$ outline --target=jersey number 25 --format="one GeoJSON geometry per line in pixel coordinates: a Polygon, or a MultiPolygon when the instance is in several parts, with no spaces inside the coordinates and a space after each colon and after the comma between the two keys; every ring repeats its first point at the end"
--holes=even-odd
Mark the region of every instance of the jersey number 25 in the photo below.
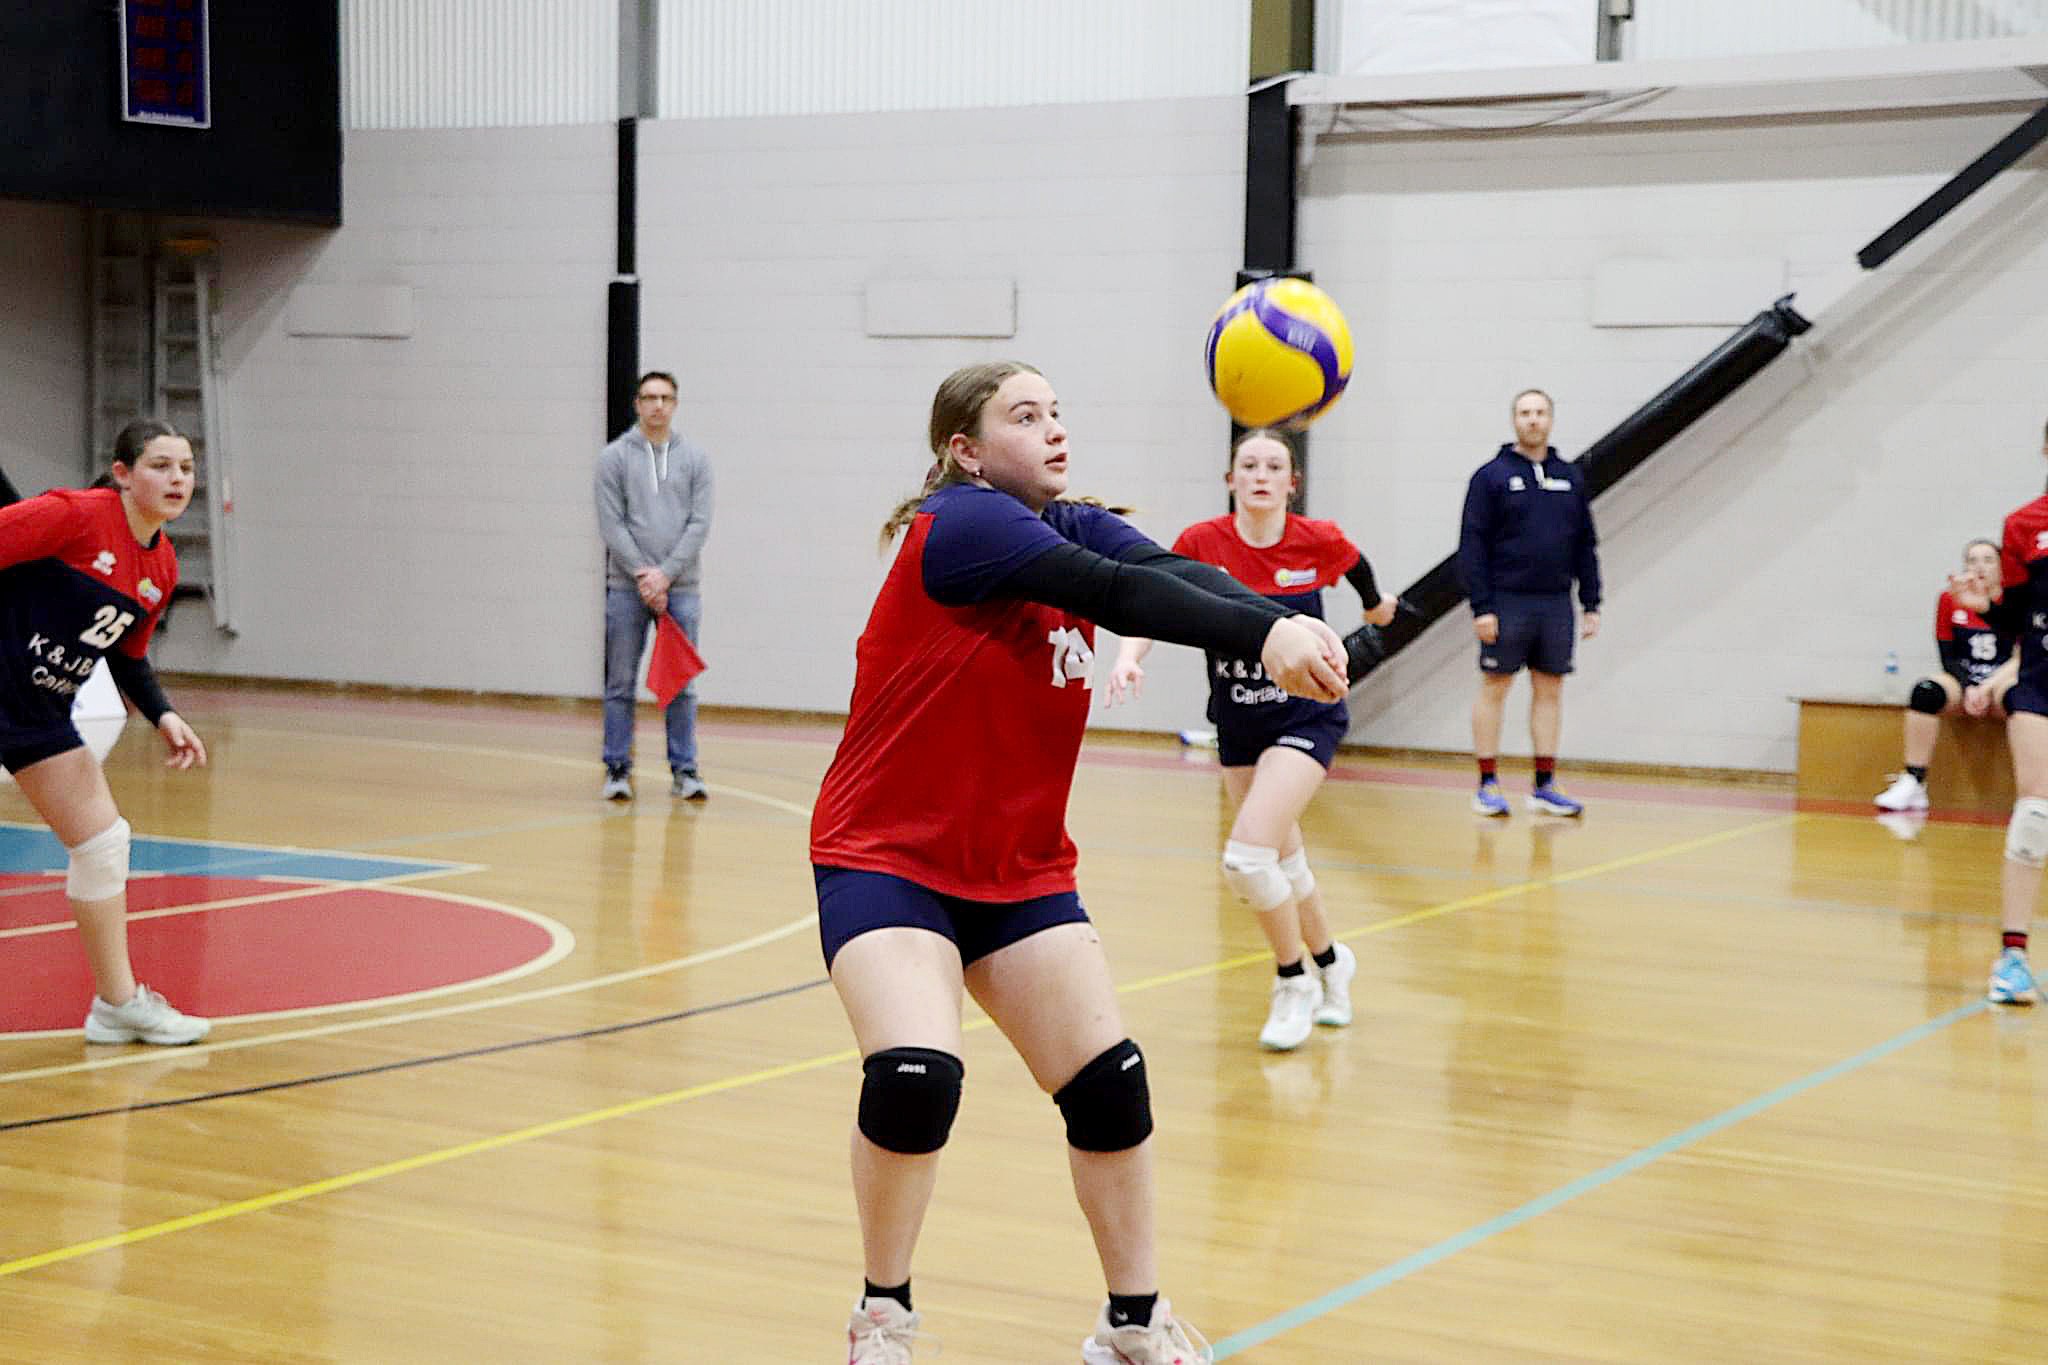
{"type": "Polygon", "coordinates": [[[112,606],[103,606],[97,609],[93,623],[81,635],[80,639],[87,644],[101,650],[111,647],[120,637],[125,629],[134,619],[134,614],[112,606]]]}

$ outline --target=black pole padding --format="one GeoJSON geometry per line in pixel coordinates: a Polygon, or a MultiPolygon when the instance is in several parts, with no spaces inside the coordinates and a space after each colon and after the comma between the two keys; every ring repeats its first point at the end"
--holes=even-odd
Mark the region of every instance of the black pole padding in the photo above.
{"type": "Polygon", "coordinates": [[[1276,81],[1248,95],[1244,227],[1244,263],[1248,270],[1285,274],[1295,265],[1299,112],[1287,102],[1287,81],[1276,81]]]}
{"type": "Polygon", "coordinates": [[[617,120],[616,202],[616,274],[623,276],[637,275],[637,119],[628,117],[617,120]]]}
{"type": "MultiPolygon", "coordinates": [[[[1589,499],[1612,487],[1786,350],[1791,340],[1809,330],[1812,324],[1794,309],[1788,294],[1766,308],[1693,367],[1600,438],[1577,459],[1589,499]]],[[[1439,562],[1400,595],[1410,608],[1378,632],[1371,649],[1348,650],[1353,685],[1467,600],[1454,555],[1439,562]]]]}
{"type": "Polygon", "coordinates": [[[625,117],[617,120],[616,199],[616,274],[607,291],[607,366],[603,440],[607,443],[635,422],[634,400],[640,353],[640,290],[637,272],[637,118],[625,117]]]}
{"type": "Polygon", "coordinates": [[[634,398],[639,369],[640,335],[640,289],[638,281],[618,279],[611,282],[608,289],[607,371],[604,441],[608,442],[635,423],[634,398]]]}
{"type": "MultiPolygon", "coordinates": [[[[1287,102],[1288,81],[1281,78],[1252,91],[1247,98],[1243,268],[1237,272],[1236,287],[1240,289],[1255,280],[1280,276],[1309,277],[1294,269],[1297,243],[1299,111],[1287,102]]],[[[1306,506],[1309,472],[1309,448],[1306,433],[1295,433],[1294,447],[1298,486],[1289,508],[1299,514],[1306,506]]],[[[1232,421],[1228,440],[1233,447],[1245,430],[1232,421]]],[[[1226,511],[1231,507],[1226,493],[1226,511]]]]}
{"type": "Polygon", "coordinates": [[[1736,390],[1790,346],[1791,340],[1809,330],[1812,324],[1795,310],[1788,294],[1757,315],[1698,363],[1592,444],[1577,460],[1589,498],[1604,492],[1736,390]]]}
{"type": "Polygon", "coordinates": [[[1877,268],[1946,215],[1961,202],[2048,137],[2048,104],[2043,105],[2011,132],[1950,179],[1859,251],[1856,260],[1865,270],[1877,268]]]}
{"type": "Polygon", "coordinates": [[[10,506],[22,500],[20,493],[7,477],[4,471],[0,471],[0,506],[10,506]]]}

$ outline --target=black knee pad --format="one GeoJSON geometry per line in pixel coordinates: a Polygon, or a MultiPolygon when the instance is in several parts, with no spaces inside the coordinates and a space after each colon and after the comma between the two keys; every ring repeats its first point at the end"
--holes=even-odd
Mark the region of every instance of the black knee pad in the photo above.
{"type": "Polygon", "coordinates": [[[1948,703],[1948,696],[1945,689],[1931,679],[1923,678],[1916,682],[1910,694],[1909,705],[1912,710],[1931,715],[1938,715],[1948,703]]]}
{"type": "Polygon", "coordinates": [[[935,1152],[945,1145],[959,1106],[965,1069],[957,1057],[937,1050],[911,1047],[885,1049],[863,1059],[864,1080],[858,1110],[858,1130],[879,1148],[900,1154],[913,1155],[935,1152]]]}
{"type": "Polygon", "coordinates": [[[1065,1117],[1068,1142],[1078,1150],[1107,1153],[1127,1150],[1143,1142],[1153,1131],[1148,1082],[1143,1057],[1136,1043],[1126,1038],[1090,1061],[1052,1097],[1065,1117]]]}

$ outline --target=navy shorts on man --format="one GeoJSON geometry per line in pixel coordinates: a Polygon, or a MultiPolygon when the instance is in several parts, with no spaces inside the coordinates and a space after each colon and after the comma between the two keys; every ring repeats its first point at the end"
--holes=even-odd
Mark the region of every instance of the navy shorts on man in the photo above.
{"type": "Polygon", "coordinates": [[[1526,595],[1502,593],[1494,598],[1493,611],[1499,621],[1495,643],[1480,646],[1480,670],[1495,675],[1512,675],[1526,666],[1533,671],[1560,676],[1571,673],[1576,624],[1570,594],[1526,595]]]}
{"type": "Polygon", "coordinates": [[[1064,923],[1089,922],[1076,891],[1061,892],[1017,902],[987,903],[946,895],[889,874],[814,864],[821,944],[827,969],[846,942],[870,930],[893,927],[926,929],[954,941],[964,966],[1040,931],[1064,923]]]}

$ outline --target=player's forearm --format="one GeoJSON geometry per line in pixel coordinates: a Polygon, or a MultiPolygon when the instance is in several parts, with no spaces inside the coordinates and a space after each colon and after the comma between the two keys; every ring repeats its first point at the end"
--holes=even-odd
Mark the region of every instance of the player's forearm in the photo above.
{"type": "Polygon", "coordinates": [[[130,657],[116,649],[105,655],[109,671],[118,688],[152,726],[159,725],[164,715],[172,709],[148,659],[130,657]]]}
{"type": "Polygon", "coordinates": [[[1042,554],[1013,573],[1002,584],[1001,593],[1065,610],[1128,638],[1156,639],[1249,658],[1258,658],[1274,621],[1291,613],[1276,603],[1249,592],[1216,571],[1237,593],[1227,594],[1152,565],[1112,560],[1076,545],[1065,545],[1042,554]]]}

